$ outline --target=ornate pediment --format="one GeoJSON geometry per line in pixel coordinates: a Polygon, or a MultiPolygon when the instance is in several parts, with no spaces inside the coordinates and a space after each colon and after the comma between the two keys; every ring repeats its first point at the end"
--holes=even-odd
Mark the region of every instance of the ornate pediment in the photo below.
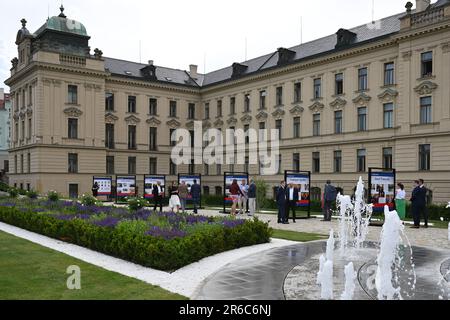
{"type": "Polygon", "coordinates": [[[357,97],[352,100],[355,104],[363,105],[370,101],[371,99],[372,98],[363,92],[357,96],[357,97]]]}
{"type": "Polygon", "coordinates": [[[398,95],[398,91],[394,90],[390,88],[389,88],[385,90],[385,91],[378,95],[378,98],[383,101],[387,101],[386,102],[394,100],[398,95]]]}
{"type": "Polygon", "coordinates": [[[299,116],[304,112],[304,108],[298,105],[296,106],[290,110],[290,113],[295,116],[299,116]]]}
{"type": "Polygon", "coordinates": [[[117,121],[119,120],[119,118],[113,114],[111,113],[107,113],[105,116],[105,122],[111,124],[112,124],[117,121]]]}
{"type": "Polygon", "coordinates": [[[276,120],[278,120],[282,118],[285,114],[286,113],[283,109],[279,108],[273,112],[272,115],[276,120]]]}
{"type": "Polygon", "coordinates": [[[240,119],[242,123],[246,124],[250,124],[252,120],[252,116],[249,115],[247,114],[240,119]]]}
{"type": "Polygon", "coordinates": [[[13,119],[17,121],[18,119],[19,121],[19,113],[17,112],[15,112],[13,116],[13,119]]]}
{"type": "Polygon", "coordinates": [[[309,108],[312,112],[317,113],[321,112],[324,108],[324,104],[323,104],[318,101],[317,100],[314,104],[309,107],[309,108]]]}
{"type": "Polygon", "coordinates": [[[188,121],[185,126],[187,129],[193,129],[195,124],[196,123],[192,120],[190,121],[188,121]]]}
{"type": "Polygon", "coordinates": [[[29,106],[26,110],[26,114],[29,116],[31,116],[33,112],[32,108],[30,107],[29,106]]]}
{"type": "Polygon", "coordinates": [[[24,119],[26,115],[27,114],[23,111],[22,110],[19,114],[19,118],[22,119],[24,119]]]}
{"type": "Polygon", "coordinates": [[[266,112],[262,111],[260,112],[256,115],[256,119],[259,121],[263,121],[268,119],[268,114],[266,112]]]}
{"type": "Polygon", "coordinates": [[[236,118],[233,117],[229,119],[228,118],[227,123],[229,125],[234,125],[238,122],[236,118]]]}
{"type": "Polygon", "coordinates": [[[75,107],[68,107],[70,108],[66,108],[64,111],[65,114],[71,117],[80,117],[83,113],[82,111],[75,107]]]}
{"type": "Polygon", "coordinates": [[[161,124],[161,120],[160,122],[157,118],[153,117],[151,118],[146,121],[148,125],[149,124],[151,126],[159,126],[161,124]]]}
{"type": "Polygon", "coordinates": [[[431,94],[438,86],[437,84],[430,81],[425,81],[421,83],[421,84],[414,88],[415,92],[416,92],[420,95],[431,94]]]}
{"type": "Polygon", "coordinates": [[[208,120],[204,120],[202,124],[202,125],[204,129],[208,129],[212,127],[212,125],[210,121],[208,120]]]}
{"type": "Polygon", "coordinates": [[[125,120],[128,125],[137,125],[141,120],[135,116],[133,115],[131,115],[127,117],[126,116],[125,120]]]}
{"type": "Polygon", "coordinates": [[[347,103],[348,102],[344,99],[340,97],[337,97],[335,100],[330,103],[330,106],[335,109],[342,109],[347,103]]]}
{"type": "Polygon", "coordinates": [[[214,122],[214,127],[219,128],[223,127],[224,123],[223,120],[219,119],[218,120],[214,122]]]}
{"type": "Polygon", "coordinates": [[[176,129],[180,127],[181,125],[181,123],[174,119],[171,120],[166,123],[169,127],[169,128],[174,129],[176,129]]]}

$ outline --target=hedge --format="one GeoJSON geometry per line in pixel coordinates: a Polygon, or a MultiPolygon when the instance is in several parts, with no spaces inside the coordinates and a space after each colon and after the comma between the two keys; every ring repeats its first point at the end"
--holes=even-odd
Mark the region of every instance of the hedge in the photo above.
{"type": "Polygon", "coordinates": [[[49,215],[26,211],[22,211],[9,207],[0,207],[0,221],[21,228],[53,238],[84,247],[151,268],[170,272],[213,255],[230,250],[269,242],[272,232],[267,223],[255,219],[233,228],[220,227],[203,228],[197,232],[182,238],[167,240],[161,238],[123,232],[114,228],[108,228],[100,227],[79,219],[67,221],[59,220],[49,215]]]}

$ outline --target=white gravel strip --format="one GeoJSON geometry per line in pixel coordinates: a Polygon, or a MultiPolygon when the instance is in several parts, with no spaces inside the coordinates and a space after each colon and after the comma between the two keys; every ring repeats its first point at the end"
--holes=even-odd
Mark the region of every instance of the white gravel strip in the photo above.
{"type": "Polygon", "coordinates": [[[161,287],[169,291],[180,294],[187,297],[192,297],[197,289],[206,278],[218,271],[228,264],[252,254],[254,254],[275,248],[297,244],[297,242],[276,239],[272,239],[271,243],[247,247],[223,253],[210,257],[204,259],[196,263],[187,266],[171,274],[169,273],[148,268],[81,247],[34,233],[0,222],[0,230],[7,233],[43,246],[68,255],[96,266],[161,287]]]}

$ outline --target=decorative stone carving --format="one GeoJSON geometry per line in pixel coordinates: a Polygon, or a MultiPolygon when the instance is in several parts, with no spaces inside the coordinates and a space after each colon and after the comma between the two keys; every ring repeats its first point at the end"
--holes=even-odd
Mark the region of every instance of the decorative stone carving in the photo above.
{"type": "Polygon", "coordinates": [[[71,117],[80,117],[83,113],[82,111],[75,107],[68,107],[70,108],[66,108],[64,111],[65,114],[71,117]]]}
{"type": "Polygon", "coordinates": [[[252,120],[252,117],[251,116],[247,114],[247,115],[244,116],[240,119],[243,124],[250,124],[252,120]]]}
{"type": "Polygon", "coordinates": [[[19,120],[19,113],[17,112],[15,112],[14,116],[13,114],[13,118],[15,121],[19,120]]]}
{"type": "Polygon", "coordinates": [[[223,127],[224,123],[223,120],[219,119],[218,120],[214,122],[214,127],[219,128],[223,127]]]}
{"type": "Polygon", "coordinates": [[[285,111],[283,109],[279,108],[272,113],[272,115],[276,120],[280,120],[285,114],[285,111]]]}
{"type": "Polygon", "coordinates": [[[153,117],[151,118],[146,121],[148,125],[149,124],[151,126],[159,126],[161,124],[161,120],[160,122],[157,118],[153,117]]]}
{"type": "Polygon", "coordinates": [[[234,125],[238,122],[236,118],[233,117],[229,119],[228,118],[227,123],[229,125],[234,125]]]}
{"type": "Polygon", "coordinates": [[[320,113],[324,108],[324,104],[323,104],[318,101],[316,101],[316,102],[308,108],[314,113],[320,113]]]}
{"type": "Polygon", "coordinates": [[[119,118],[111,113],[107,113],[105,116],[105,122],[109,124],[112,124],[119,120],[119,118]]]}
{"type": "Polygon", "coordinates": [[[431,94],[438,86],[437,84],[430,81],[425,81],[421,83],[421,84],[414,88],[415,92],[416,92],[420,95],[431,94]]]}
{"type": "Polygon", "coordinates": [[[133,115],[131,115],[127,117],[126,116],[125,120],[128,125],[137,125],[141,120],[135,116],[133,115]]]}
{"type": "Polygon", "coordinates": [[[176,129],[180,127],[181,125],[181,123],[174,119],[171,120],[166,123],[169,127],[169,128],[174,129],[176,129]]]}
{"type": "Polygon", "coordinates": [[[296,105],[298,106],[295,106],[292,110],[291,108],[290,113],[294,116],[299,116],[304,112],[304,108],[300,106],[296,105]]]}
{"type": "Polygon", "coordinates": [[[446,42],[448,43],[445,43],[441,45],[443,53],[447,53],[450,52],[450,42],[446,42]]]}
{"type": "Polygon", "coordinates": [[[190,121],[186,123],[186,128],[189,129],[193,129],[195,124],[193,120],[190,121]]]}
{"type": "Polygon", "coordinates": [[[379,93],[378,98],[382,101],[387,101],[385,102],[393,101],[398,95],[398,91],[394,90],[390,88],[388,88],[380,94],[379,93]]]}
{"type": "Polygon", "coordinates": [[[412,51],[407,51],[400,53],[402,54],[402,58],[406,61],[410,60],[410,59],[412,55],[412,51]]]}
{"type": "Polygon", "coordinates": [[[33,111],[31,107],[27,107],[26,112],[27,115],[30,116],[32,115],[33,111]]]}
{"type": "Polygon", "coordinates": [[[94,55],[95,59],[99,59],[98,60],[102,59],[103,52],[99,49],[97,47],[94,51],[94,55]]]}
{"type": "Polygon", "coordinates": [[[210,121],[208,120],[204,120],[202,125],[204,129],[208,129],[212,127],[212,125],[210,121]]]}
{"type": "Polygon", "coordinates": [[[259,121],[264,121],[268,119],[268,114],[266,112],[262,111],[260,112],[256,115],[256,119],[259,121]]]}
{"type": "Polygon", "coordinates": [[[26,115],[26,113],[22,111],[19,113],[19,118],[22,119],[24,119],[26,115]]]}
{"type": "Polygon", "coordinates": [[[357,96],[357,97],[353,99],[353,102],[356,104],[363,105],[370,101],[372,98],[363,92],[357,96]]]}
{"type": "Polygon", "coordinates": [[[15,58],[11,60],[12,67],[13,69],[17,68],[19,62],[18,58],[15,58]]]}
{"type": "Polygon", "coordinates": [[[335,100],[330,103],[330,106],[335,109],[342,109],[347,103],[348,102],[344,99],[340,97],[337,97],[335,100]]]}

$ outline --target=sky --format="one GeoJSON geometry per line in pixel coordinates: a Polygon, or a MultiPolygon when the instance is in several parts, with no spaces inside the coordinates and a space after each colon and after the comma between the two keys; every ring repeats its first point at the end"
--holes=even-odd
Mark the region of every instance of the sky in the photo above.
{"type": "MultiPolygon", "coordinates": [[[[209,72],[229,66],[235,62],[240,62],[276,51],[280,47],[290,47],[335,33],[340,28],[350,28],[405,11],[406,0],[230,0],[224,1],[210,0],[63,0],[66,16],[84,24],[91,39],[90,44],[92,51],[96,48],[103,50],[104,56],[145,63],[152,59],[156,65],[185,70],[189,70],[189,64],[197,64],[200,72],[209,72]]],[[[3,82],[10,76],[11,60],[18,55],[14,39],[21,26],[20,20],[24,18],[28,21],[27,28],[33,33],[44,24],[48,16],[58,16],[61,0],[20,0],[8,1],[2,0],[0,15],[0,87],[6,87],[3,82]]]]}

